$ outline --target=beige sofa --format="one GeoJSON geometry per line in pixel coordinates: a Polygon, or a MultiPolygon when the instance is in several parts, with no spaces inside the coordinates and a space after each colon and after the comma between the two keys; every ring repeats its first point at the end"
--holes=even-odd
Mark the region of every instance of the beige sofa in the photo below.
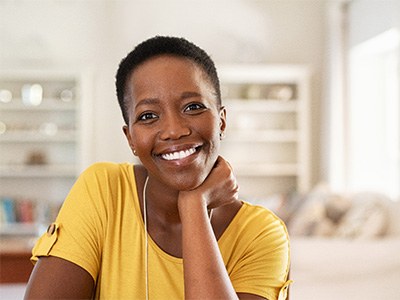
{"type": "Polygon", "coordinates": [[[320,300],[341,299],[362,300],[375,299],[395,300],[400,299],[400,236],[390,236],[375,240],[354,240],[318,238],[294,237],[291,242],[292,261],[291,268],[291,277],[294,281],[290,290],[291,299],[300,300],[320,300]]]}
{"type": "MultiPolygon", "coordinates": [[[[349,198],[357,204],[349,207],[338,201],[337,207],[346,208],[345,214],[334,227],[313,225],[308,227],[307,235],[301,235],[301,230],[294,228],[303,225],[300,216],[289,221],[289,231],[294,232],[291,236],[291,277],[294,281],[290,291],[291,299],[300,300],[322,300],[339,299],[364,300],[375,299],[396,300],[400,299],[400,200],[392,201],[376,194],[362,193],[349,198]]],[[[299,210],[305,212],[307,208],[299,210]]]]}

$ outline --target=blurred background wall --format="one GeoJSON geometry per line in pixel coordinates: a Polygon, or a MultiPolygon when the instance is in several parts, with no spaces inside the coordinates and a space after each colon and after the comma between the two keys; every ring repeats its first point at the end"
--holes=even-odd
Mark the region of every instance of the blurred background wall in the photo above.
{"type": "Polygon", "coordinates": [[[17,68],[74,67],[91,70],[93,78],[93,140],[92,161],[106,160],[119,161],[131,160],[131,155],[121,131],[122,121],[115,97],[114,77],[119,61],[138,43],[144,39],[154,35],[172,35],[183,36],[198,44],[211,54],[217,64],[230,63],[262,63],[307,64],[311,66],[313,74],[312,83],[312,173],[313,183],[320,179],[320,158],[326,156],[321,150],[321,136],[325,135],[321,122],[326,118],[321,115],[322,90],[324,66],[324,54],[326,38],[325,10],[328,2],[323,0],[296,1],[292,0],[218,0],[159,1],[66,0],[55,1],[49,0],[0,0],[0,68],[17,68]]]}

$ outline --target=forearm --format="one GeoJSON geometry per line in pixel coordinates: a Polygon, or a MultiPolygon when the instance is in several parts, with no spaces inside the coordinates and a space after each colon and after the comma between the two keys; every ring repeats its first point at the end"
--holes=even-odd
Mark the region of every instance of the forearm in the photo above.
{"type": "Polygon", "coordinates": [[[195,199],[185,199],[179,206],[182,224],[182,244],[185,288],[185,299],[238,299],[226,270],[207,212],[207,208],[197,201],[192,201],[195,199]]]}

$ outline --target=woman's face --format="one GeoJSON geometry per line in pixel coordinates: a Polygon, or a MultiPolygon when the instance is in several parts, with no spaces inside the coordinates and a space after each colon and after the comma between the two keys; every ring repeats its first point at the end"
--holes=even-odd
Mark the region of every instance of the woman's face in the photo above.
{"type": "Polygon", "coordinates": [[[129,144],[150,174],[165,184],[177,190],[190,190],[200,185],[205,179],[213,167],[218,156],[220,141],[220,133],[226,129],[225,109],[219,107],[214,89],[207,76],[203,70],[193,62],[187,59],[168,55],[162,55],[150,59],[139,66],[130,77],[127,84],[127,95],[130,99],[129,114],[129,125],[124,128],[129,144]]]}

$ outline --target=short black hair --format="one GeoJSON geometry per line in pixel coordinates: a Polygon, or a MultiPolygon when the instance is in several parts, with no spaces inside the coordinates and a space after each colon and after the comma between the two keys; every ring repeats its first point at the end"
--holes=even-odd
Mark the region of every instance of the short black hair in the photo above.
{"type": "Polygon", "coordinates": [[[125,123],[129,124],[129,118],[128,114],[129,104],[126,100],[125,94],[127,90],[126,87],[127,81],[129,77],[138,66],[144,62],[156,56],[163,55],[172,55],[189,59],[196,63],[207,75],[214,88],[218,103],[221,104],[221,96],[219,80],[214,62],[211,58],[203,49],[183,38],[164,36],[155,36],[140,43],[120,62],[116,77],[116,91],[118,100],[125,123]]]}

